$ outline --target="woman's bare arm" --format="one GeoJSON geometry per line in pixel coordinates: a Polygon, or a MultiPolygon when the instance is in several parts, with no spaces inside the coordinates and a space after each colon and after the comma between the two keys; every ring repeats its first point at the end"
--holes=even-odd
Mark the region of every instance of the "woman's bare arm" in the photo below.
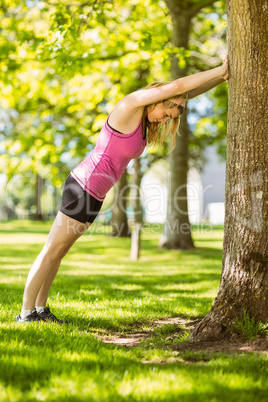
{"type": "Polygon", "coordinates": [[[120,101],[122,108],[131,110],[140,108],[155,103],[160,102],[165,99],[172,98],[172,97],[192,90],[205,84],[215,79],[219,79],[225,75],[228,68],[228,60],[224,64],[219,67],[206,71],[194,74],[186,77],[180,78],[164,86],[142,90],[137,91],[132,93],[128,95],[120,101]]]}
{"type": "Polygon", "coordinates": [[[195,97],[208,91],[216,86],[221,83],[225,81],[225,79],[221,77],[220,78],[216,78],[200,86],[189,91],[188,92],[188,99],[191,99],[195,97]]]}
{"type": "MultiPolygon", "coordinates": [[[[164,86],[141,90],[132,93],[126,96],[117,103],[109,119],[112,127],[126,134],[132,132],[137,126],[143,115],[144,108],[148,105],[150,105],[186,92],[190,92],[196,88],[201,87],[204,85],[210,85],[209,82],[216,80],[224,80],[228,75],[228,59],[226,56],[224,63],[219,67],[207,71],[194,74],[186,77],[180,78],[164,86]]],[[[196,93],[195,97],[200,93],[196,93]]]]}

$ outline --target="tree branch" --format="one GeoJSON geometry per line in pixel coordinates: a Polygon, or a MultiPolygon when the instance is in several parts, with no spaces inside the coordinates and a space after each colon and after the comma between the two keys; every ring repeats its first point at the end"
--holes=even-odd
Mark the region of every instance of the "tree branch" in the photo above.
{"type": "MultiPolygon", "coordinates": [[[[126,51],[119,55],[117,54],[113,54],[105,56],[96,57],[91,58],[88,62],[103,61],[115,60],[125,56],[128,54],[133,53],[138,53],[138,51],[134,50],[128,50],[130,51],[126,51]]],[[[77,58],[77,56],[74,60],[75,62],[85,61],[88,59],[84,58],[77,58]]],[[[41,59],[43,63],[44,62],[51,62],[52,59],[48,58],[44,59],[41,59]]],[[[31,59],[32,60],[36,60],[34,55],[31,59]]],[[[26,59],[20,58],[21,61],[23,61],[26,59]]],[[[16,57],[17,61],[19,58],[20,57],[16,57]]],[[[65,60],[64,61],[65,63],[65,60]]]]}
{"type": "Polygon", "coordinates": [[[97,58],[93,58],[93,61],[105,61],[114,60],[122,57],[130,53],[137,53],[137,51],[132,51],[128,50],[130,51],[125,51],[125,52],[119,55],[118,54],[103,56],[97,58]]]}
{"type": "MultiPolygon", "coordinates": [[[[69,3],[64,6],[68,7],[75,6],[75,7],[82,8],[86,6],[92,5],[94,2],[92,3],[87,2],[83,3],[80,3],[82,4],[76,3],[69,3]]],[[[59,6],[59,3],[57,2],[54,3],[49,1],[45,1],[46,4],[55,6],[59,6]]]]}
{"type": "MultiPolygon", "coordinates": [[[[83,8],[87,6],[93,6],[94,8],[95,3],[99,0],[95,0],[90,3],[89,2],[85,2],[80,4],[81,3],[69,3],[65,5],[65,7],[69,7],[74,6],[74,7],[83,8]]],[[[59,6],[59,3],[57,2],[54,3],[49,1],[45,1],[46,4],[54,6],[59,6]]],[[[107,0],[100,3],[101,4],[110,3],[114,2],[111,0],[107,0]]]]}
{"type": "Polygon", "coordinates": [[[205,0],[195,6],[191,7],[189,10],[189,14],[193,16],[197,14],[201,9],[209,6],[216,2],[216,0],[205,0]]]}

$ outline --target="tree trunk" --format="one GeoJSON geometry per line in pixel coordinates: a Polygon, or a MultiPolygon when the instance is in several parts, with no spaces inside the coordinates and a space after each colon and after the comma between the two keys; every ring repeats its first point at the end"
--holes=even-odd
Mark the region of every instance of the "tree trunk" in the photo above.
{"type": "Polygon", "coordinates": [[[112,236],[117,237],[130,237],[130,231],[128,223],[126,211],[127,205],[127,195],[128,187],[127,174],[126,170],[117,183],[115,187],[115,198],[112,216],[112,225],[113,227],[112,236]]]}
{"type": "Polygon", "coordinates": [[[61,199],[59,193],[58,188],[57,186],[53,186],[53,209],[52,214],[55,215],[56,215],[59,209],[60,205],[60,201],[61,199]]]}
{"type": "Polygon", "coordinates": [[[44,181],[41,176],[37,174],[36,176],[35,193],[35,200],[36,212],[34,216],[34,219],[43,221],[44,220],[44,216],[42,212],[41,203],[41,198],[43,190],[44,182],[44,181]]]}
{"type": "Polygon", "coordinates": [[[267,118],[268,114],[267,43],[267,12],[268,4],[267,0],[228,0],[227,5],[228,27],[228,40],[230,67],[228,117],[225,220],[223,254],[223,267],[219,292],[212,306],[210,313],[200,322],[191,335],[192,340],[211,340],[226,336],[234,331],[237,320],[241,319],[245,310],[250,318],[264,322],[268,321],[268,142],[267,137],[268,129],[267,118]]]}
{"type": "MultiPolygon", "coordinates": [[[[191,234],[191,228],[188,216],[187,193],[188,152],[189,130],[187,122],[187,109],[181,117],[180,130],[180,136],[176,138],[176,145],[174,150],[170,153],[169,157],[170,167],[167,215],[163,230],[162,236],[160,237],[159,246],[170,249],[187,249],[193,247],[193,242],[191,234]]],[[[191,19],[187,12],[178,5],[178,1],[170,0],[166,0],[168,6],[172,17],[173,25],[173,29],[172,42],[173,46],[182,47],[187,49],[190,29],[191,19]]],[[[171,79],[173,80],[187,75],[187,67],[184,69],[179,69],[178,64],[178,59],[173,57],[171,63],[171,79]]]]}
{"type": "Polygon", "coordinates": [[[135,223],[143,225],[141,224],[143,223],[142,210],[140,196],[140,188],[142,177],[142,175],[140,167],[140,160],[141,159],[138,158],[134,159],[134,161],[133,170],[134,168],[133,179],[131,189],[133,200],[133,205],[134,219],[135,223]]]}

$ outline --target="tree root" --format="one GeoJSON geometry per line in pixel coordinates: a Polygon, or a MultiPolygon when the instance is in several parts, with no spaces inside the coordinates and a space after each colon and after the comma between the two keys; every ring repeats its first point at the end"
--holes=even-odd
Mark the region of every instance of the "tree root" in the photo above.
{"type": "Polygon", "coordinates": [[[219,341],[227,338],[231,336],[231,331],[227,330],[227,325],[223,323],[223,318],[214,316],[210,313],[205,316],[202,321],[198,323],[194,329],[190,334],[187,339],[187,340],[191,342],[214,341],[219,341]]]}

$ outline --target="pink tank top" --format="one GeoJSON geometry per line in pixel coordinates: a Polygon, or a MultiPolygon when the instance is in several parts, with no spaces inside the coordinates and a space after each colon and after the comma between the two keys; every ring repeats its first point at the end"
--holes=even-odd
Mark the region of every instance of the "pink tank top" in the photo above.
{"type": "Polygon", "coordinates": [[[72,170],[71,175],[81,186],[86,191],[99,201],[103,201],[107,193],[110,189],[120,178],[126,169],[131,159],[139,157],[142,153],[146,145],[146,138],[143,140],[142,119],[137,127],[132,133],[128,134],[119,133],[108,125],[109,115],[103,128],[100,133],[95,147],[91,152],[88,157],[83,160],[77,167],[72,170]]]}

